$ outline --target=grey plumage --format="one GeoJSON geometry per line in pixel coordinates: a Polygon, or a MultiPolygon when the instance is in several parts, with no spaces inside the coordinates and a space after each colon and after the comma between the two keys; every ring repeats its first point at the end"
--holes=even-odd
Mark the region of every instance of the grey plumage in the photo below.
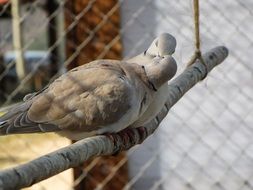
{"type": "Polygon", "coordinates": [[[169,55],[175,51],[175,39],[170,35],[164,34],[158,40],[159,43],[153,43],[146,53],[151,56],[144,57],[141,55],[127,61],[103,60],[98,60],[73,69],[60,77],[47,87],[38,92],[26,95],[23,102],[6,111],[6,114],[0,117],[0,135],[22,133],[47,132],[56,132],[71,139],[78,140],[85,137],[98,134],[116,132],[130,126],[134,127],[138,124],[143,124],[143,120],[147,120],[156,113],[159,108],[162,101],[158,101],[160,105],[156,108],[150,105],[155,104],[154,97],[158,97],[156,90],[161,88],[175,75],[177,66],[175,60],[169,55]],[[162,44],[167,42],[169,38],[172,44],[162,44]],[[153,107],[156,111],[152,111],[153,107]]]}
{"type": "Polygon", "coordinates": [[[4,115],[0,117],[0,135],[13,134],[26,133],[45,132],[49,132],[61,130],[55,125],[43,123],[37,123],[30,120],[27,115],[27,112],[30,107],[32,102],[29,100],[23,103],[19,103],[19,104],[9,108],[8,109],[4,115]]]}

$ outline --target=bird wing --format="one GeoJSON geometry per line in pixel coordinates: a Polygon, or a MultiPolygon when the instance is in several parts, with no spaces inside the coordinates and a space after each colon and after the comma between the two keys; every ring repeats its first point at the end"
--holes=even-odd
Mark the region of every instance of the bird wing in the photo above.
{"type": "Polygon", "coordinates": [[[146,98],[147,94],[145,91],[148,81],[142,72],[140,76],[136,73],[140,66],[134,66],[128,67],[127,64],[123,64],[119,61],[100,60],[92,62],[74,69],[63,75],[57,79],[50,85],[40,93],[28,98],[25,102],[16,107],[0,118],[0,133],[19,133],[42,132],[66,130],[81,131],[85,131],[89,132],[111,124],[115,123],[130,113],[132,114],[127,122],[122,125],[127,125],[137,119],[139,113],[142,108],[142,100],[146,98]]]}

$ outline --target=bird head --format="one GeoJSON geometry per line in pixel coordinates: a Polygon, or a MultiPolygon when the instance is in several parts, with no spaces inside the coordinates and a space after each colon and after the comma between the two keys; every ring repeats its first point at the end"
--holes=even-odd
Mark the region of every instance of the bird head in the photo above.
{"type": "Polygon", "coordinates": [[[176,44],[176,40],[171,34],[167,33],[163,33],[153,41],[149,47],[144,53],[145,56],[152,58],[159,56],[162,56],[171,55],[175,52],[176,44]]]}
{"type": "Polygon", "coordinates": [[[177,69],[177,65],[175,60],[171,55],[175,52],[176,44],[176,39],[171,35],[167,33],[163,33],[152,42],[150,46],[144,53],[146,63],[144,64],[147,75],[150,81],[151,82],[152,82],[156,89],[171,79],[176,73],[177,69]]]}
{"type": "Polygon", "coordinates": [[[156,89],[157,89],[163,84],[170,80],[176,73],[177,69],[177,65],[176,62],[172,56],[172,55],[175,51],[176,45],[176,40],[171,34],[167,33],[162,33],[164,34],[159,35],[151,44],[147,50],[141,54],[126,61],[132,63],[133,63],[144,66],[146,72],[150,82],[153,84],[156,89]]]}
{"type": "Polygon", "coordinates": [[[176,73],[177,69],[177,65],[175,60],[172,56],[168,55],[167,55],[160,57],[160,56],[153,59],[152,60],[151,62],[145,65],[145,69],[147,76],[149,80],[154,86],[156,89],[160,88],[163,84],[169,81],[176,73]]]}

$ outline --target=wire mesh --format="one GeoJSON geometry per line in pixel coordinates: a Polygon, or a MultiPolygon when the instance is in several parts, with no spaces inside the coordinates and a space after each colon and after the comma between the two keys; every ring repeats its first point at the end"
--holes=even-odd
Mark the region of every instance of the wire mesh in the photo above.
{"type": "MultiPolygon", "coordinates": [[[[73,180],[72,171],[68,171],[33,186],[28,189],[74,189],[84,179],[89,179],[97,189],[106,189],[106,185],[114,178],[120,183],[122,189],[211,189],[248,190],[253,189],[253,140],[252,113],[253,103],[252,98],[253,92],[252,88],[253,68],[251,64],[251,58],[253,39],[253,10],[253,3],[249,0],[224,1],[209,0],[200,2],[200,24],[201,46],[203,52],[217,45],[225,44],[229,49],[230,54],[226,62],[213,71],[206,79],[185,95],[183,99],[175,105],[154,135],[141,145],[128,151],[127,156],[122,156],[115,165],[100,164],[102,174],[107,175],[102,180],[90,172],[102,159],[96,158],[85,165],[79,178],[73,180]],[[128,181],[126,182],[119,171],[124,165],[128,165],[128,181]]],[[[162,32],[169,32],[175,36],[178,44],[175,55],[179,68],[179,73],[183,69],[194,51],[194,33],[192,1],[176,0],[128,0],[112,1],[115,5],[105,9],[100,9],[94,5],[101,1],[97,0],[83,1],[87,6],[81,7],[78,13],[72,11],[66,6],[71,0],[56,1],[57,7],[50,12],[46,1],[36,0],[30,1],[21,1],[20,25],[22,30],[24,56],[26,67],[26,76],[22,80],[18,79],[15,68],[15,57],[13,45],[13,34],[11,26],[11,1],[0,1],[0,102],[2,107],[20,101],[25,94],[40,89],[65,71],[68,65],[76,61],[81,62],[88,60],[89,55],[85,54],[84,50],[92,47],[90,43],[100,50],[91,59],[99,59],[116,55],[110,52],[118,52],[122,50],[119,45],[115,50],[115,44],[121,42],[123,47],[123,58],[128,58],[143,52],[152,40],[162,32]],[[118,28],[118,33],[112,39],[103,41],[103,45],[94,42],[99,41],[98,31],[109,23],[113,27],[118,28]],[[97,24],[90,28],[83,23],[85,19],[89,21],[89,10],[96,12],[98,20],[97,24]],[[85,35],[84,40],[80,43],[76,42],[71,33],[78,26],[85,35]],[[49,26],[56,30],[56,41],[50,42],[49,26]],[[120,10],[120,27],[115,23],[111,16],[120,10]],[[66,44],[72,48],[70,56],[66,54],[66,44]],[[53,64],[50,60],[55,55],[58,62],[53,64]],[[56,72],[52,72],[52,64],[58,68],[56,72]],[[66,21],[66,14],[71,21],[66,21]]],[[[17,135],[0,138],[0,168],[7,168],[22,163],[71,143],[64,138],[51,134],[36,135],[17,135]]],[[[106,3],[102,4],[106,8],[106,3]]]]}

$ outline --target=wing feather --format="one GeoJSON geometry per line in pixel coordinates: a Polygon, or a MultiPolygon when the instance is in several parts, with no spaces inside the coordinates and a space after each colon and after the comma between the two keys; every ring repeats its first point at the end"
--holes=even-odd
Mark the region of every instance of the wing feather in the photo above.
{"type": "Polygon", "coordinates": [[[131,87],[131,82],[127,76],[119,61],[110,61],[105,60],[101,61],[96,61],[86,65],[74,69],[58,78],[50,85],[45,89],[39,93],[35,93],[27,96],[24,100],[24,102],[10,110],[0,118],[0,134],[11,133],[20,133],[43,132],[59,131],[63,129],[76,131],[80,130],[89,132],[118,121],[130,109],[132,100],[135,93],[131,87]]]}

